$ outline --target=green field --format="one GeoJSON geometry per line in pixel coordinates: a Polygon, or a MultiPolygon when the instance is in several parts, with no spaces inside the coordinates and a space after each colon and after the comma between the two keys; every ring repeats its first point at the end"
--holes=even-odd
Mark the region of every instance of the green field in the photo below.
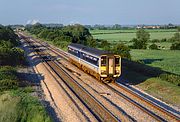
{"type": "Polygon", "coordinates": [[[146,64],[150,66],[161,68],[163,70],[174,73],[180,75],[180,59],[179,61],[180,57],[180,51],[164,50],[138,50],[134,49],[132,50],[131,51],[131,55],[133,60],[141,60],[146,64]]]}
{"type": "MultiPolygon", "coordinates": [[[[90,30],[91,34],[95,35],[93,34],[107,33],[134,33],[138,30],[134,29],[131,29],[127,30],[129,29],[125,30],[126,29],[122,30],[100,30],[96,29],[98,30],[90,30]]],[[[176,29],[146,29],[146,31],[151,32],[175,32],[178,30],[176,29]]]]}
{"type": "MultiPolygon", "coordinates": [[[[92,30],[90,31],[94,38],[100,39],[104,39],[110,41],[120,41],[118,40],[125,41],[129,41],[136,37],[136,31],[138,30],[92,30]]],[[[150,34],[151,35],[150,38],[153,39],[160,39],[167,38],[167,39],[171,38],[176,31],[177,30],[173,29],[168,30],[170,29],[165,30],[159,29],[155,29],[157,30],[147,30],[150,34]]]]}

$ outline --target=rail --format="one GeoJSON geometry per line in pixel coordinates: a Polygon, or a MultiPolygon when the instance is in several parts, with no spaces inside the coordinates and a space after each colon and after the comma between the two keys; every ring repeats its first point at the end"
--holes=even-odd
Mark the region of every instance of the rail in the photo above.
{"type": "MultiPolygon", "coordinates": [[[[61,78],[64,83],[72,90],[89,109],[90,110],[92,111],[97,119],[103,122],[118,122],[119,120],[108,110],[97,100],[88,92],[87,92],[85,88],[84,88],[77,82],[64,70],[54,61],[50,61],[46,59],[43,58],[41,50],[38,49],[38,46],[36,52],[38,54],[43,61],[43,62],[47,64],[56,75],[61,78]]],[[[123,117],[122,116],[121,121],[127,121],[127,119],[123,117]]],[[[30,43],[29,40],[28,43],[30,43]]],[[[36,49],[36,46],[35,47],[36,49]]]]}

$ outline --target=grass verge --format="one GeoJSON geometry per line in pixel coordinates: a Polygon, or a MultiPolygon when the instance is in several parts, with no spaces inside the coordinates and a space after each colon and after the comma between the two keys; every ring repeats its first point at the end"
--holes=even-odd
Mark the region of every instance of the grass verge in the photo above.
{"type": "Polygon", "coordinates": [[[19,84],[23,81],[20,81],[16,75],[16,68],[8,66],[3,66],[5,67],[0,67],[0,122],[52,122],[51,118],[48,115],[45,109],[45,108],[35,96],[33,96],[34,89],[31,87],[19,87],[19,84]]]}
{"type": "Polygon", "coordinates": [[[3,95],[1,92],[0,99],[0,121],[3,122],[51,122],[51,120],[49,116],[47,114],[44,107],[41,104],[38,100],[37,98],[30,96],[29,92],[25,92],[27,91],[23,89],[17,89],[19,90],[14,90],[3,92],[3,95]]]}
{"type": "Polygon", "coordinates": [[[152,77],[146,76],[140,73],[130,70],[126,68],[124,68],[123,77],[125,79],[131,84],[132,84],[143,90],[148,93],[157,98],[167,103],[171,104],[175,106],[180,107],[180,87],[175,84],[172,83],[162,79],[158,77],[152,77]]]}

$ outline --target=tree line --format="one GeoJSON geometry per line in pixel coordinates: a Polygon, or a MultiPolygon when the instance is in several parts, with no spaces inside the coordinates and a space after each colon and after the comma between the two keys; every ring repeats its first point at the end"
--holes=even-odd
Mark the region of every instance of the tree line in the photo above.
{"type": "Polygon", "coordinates": [[[53,28],[54,27],[48,27],[41,24],[38,24],[34,25],[30,25],[26,26],[26,30],[30,32],[31,34],[35,34],[38,37],[46,40],[47,41],[51,42],[57,46],[61,48],[67,48],[68,44],[73,43],[77,43],[85,45],[90,47],[99,48],[103,50],[107,50],[112,52],[116,54],[120,54],[122,57],[127,58],[131,58],[130,53],[130,49],[125,45],[121,43],[114,45],[111,46],[110,43],[107,42],[107,40],[98,39],[94,39],[90,32],[89,31],[86,27],[78,24],[65,26],[61,27],[57,27],[53,28]]]}

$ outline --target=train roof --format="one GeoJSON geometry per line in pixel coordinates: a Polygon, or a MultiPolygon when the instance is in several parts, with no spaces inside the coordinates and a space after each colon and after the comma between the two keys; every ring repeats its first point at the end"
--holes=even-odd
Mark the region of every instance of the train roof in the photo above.
{"type": "Polygon", "coordinates": [[[100,50],[95,48],[85,46],[80,44],[73,43],[69,44],[68,48],[69,47],[75,48],[79,50],[81,49],[82,52],[86,52],[92,54],[96,56],[99,56],[105,54],[113,54],[111,52],[107,51],[100,50]]]}

